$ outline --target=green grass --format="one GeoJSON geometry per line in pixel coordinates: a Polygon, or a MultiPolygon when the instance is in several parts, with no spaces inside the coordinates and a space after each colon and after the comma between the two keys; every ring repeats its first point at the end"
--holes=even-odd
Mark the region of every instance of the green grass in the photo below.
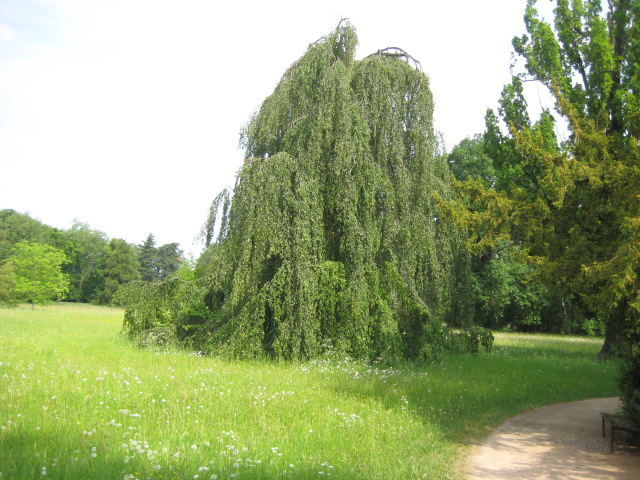
{"type": "Polygon", "coordinates": [[[35,308],[0,309],[0,470],[2,479],[208,479],[212,478],[285,479],[362,479],[459,478],[467,448],[511,415],[536,406],[615,394],[616,364],[594,361],[602,340],[570,337],[498,334],[493,355],[453,357],[433,366],[393,368],[364,366],[347,361],[318,361],[301,364],[226,361],[178,351],[138,350],[119,336],[122,310],[78,305],[59,305],[35,308]]]}

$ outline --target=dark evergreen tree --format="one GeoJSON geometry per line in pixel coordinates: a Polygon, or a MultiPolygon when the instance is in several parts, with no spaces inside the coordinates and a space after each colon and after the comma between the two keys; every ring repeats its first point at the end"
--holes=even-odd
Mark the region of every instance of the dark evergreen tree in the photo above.
{"type": "Polygon", "coordinates": [[[158,253],[155,240],[153,234],[149,234],[144,243],[139,246],[139,256],[138,254],[140,269],[140,275],[142,280],[148,282],[154,281],[158,279],[158,253]]]}

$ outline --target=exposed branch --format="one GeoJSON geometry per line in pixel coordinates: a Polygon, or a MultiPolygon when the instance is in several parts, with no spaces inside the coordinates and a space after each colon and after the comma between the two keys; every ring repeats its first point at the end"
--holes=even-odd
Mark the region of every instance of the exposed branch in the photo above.
{"type": "MultiPolygon", "coordinates": [[[[297,68],[303,58],[301,57],[294,62],[290,66],[285,72],[281,78],[283,80],[289,77],[291,73],[297,68]]],[[[321,37],[315,41],[309,44],[309,49],[313,46],[326,41],[328,37],[326,35],[321,37]]],[[[343,24],[349,24],[349,17],[342,17],[336,28],[336,32],[343,24]]]]}
{"type": "Polygon", "coordinates": [[[588,39],[588,35],[579,28],[575,27],[576,26],[571,26],[571,30],[578,35],[586,39],[588,39]]]}
{"type": "Polygon", "coordinates": [[[405,51],[397,47],[387,47],[387,48],[378,50],[378,51],[365,57],[366,58],[375,57],[373,56],[386,57],[399,58],[405,60],[408,65],[413,64],[413,67],[419,71],[422,71],[421,63],[405,51]]]}
{"type": "Polygon", "coordinates": [[[289,127],[295,126],[297,123],[307,118],[309,116],[306,114],[303,115],[293,120],[289,123],[289,127]]]}
{"type": "Polygon", "coordinates": [[[509,242],[501,247],[490,251],[485,254],[492,257],[492,256],[496,255],[502,251],[509,248],[514,246],[517,245],[516,242],[509,242]]]}
{"type": "Polygon", "coordinates": [[[522,83],[537,82],[539,82],[543,84],[543,86],[545,82],[536,77],[526,78],[523,75],[519,74],[518,77],[522,83]]]}

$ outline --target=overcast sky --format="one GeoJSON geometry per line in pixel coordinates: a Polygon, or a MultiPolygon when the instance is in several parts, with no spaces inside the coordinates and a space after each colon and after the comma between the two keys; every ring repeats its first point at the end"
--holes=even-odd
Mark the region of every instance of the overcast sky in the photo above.
{"type": "MultiPolygon", "coordinates": [[[[11,208],[59,228],[70,228],[74,217],[113,237],[139,244],[152,232],[158,244],[178,242],[185,251],[199,254],[201,247],[192,243],[205,219],[211,200],[226,186],[232,186],[244,154],[238,149],[239,131],[273,89],[288,66],[303,54],[309,44],[331,31],[342,17],[348,17],[359,35],[358,59],[388,46],[401,47],[421,62],[435,97],[435,128],[442,132],[449,149],[463,138],[483,131],[485,110],[496,106],[502,86],[510,80],[511,38],[524,32],[523,15],[526,0],[430,0],[393,2],[334,0],[314,2],[297,1],[95,0],[0,0],[0,209],[11,208]]],[[[530,84],[529,104],[540,105],[536,87],[530,84]]]]}

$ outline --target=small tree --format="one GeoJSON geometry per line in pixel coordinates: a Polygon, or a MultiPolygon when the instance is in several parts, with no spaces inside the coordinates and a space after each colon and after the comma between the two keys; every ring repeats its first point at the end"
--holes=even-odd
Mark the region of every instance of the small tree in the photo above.
{"type": "Polygon", "coordinates": [[[15,296],[17,300],[31,302],[32,306],[36,304],[43,304],[51,300],[64,298],[65,294],[69,291],[69,278],[61,270],[62,265],[68,261],[62,251],[51,246],[35,243],[22,242],[15,245],[12,256],[8,259],[7,263],[13,266],[15,275],[15,296]]]}

